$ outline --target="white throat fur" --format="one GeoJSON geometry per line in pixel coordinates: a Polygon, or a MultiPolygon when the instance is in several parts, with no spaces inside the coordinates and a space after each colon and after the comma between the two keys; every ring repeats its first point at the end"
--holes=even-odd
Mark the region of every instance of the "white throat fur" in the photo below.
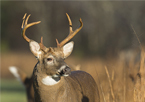
{"type": "Polygon", "coordinates": [[[60,78],[59,77],[47,76],[46,77],[42,79],[42,83],[45,85],[50,85],[48,86],[54,85],[60,82],[60,78]]]}

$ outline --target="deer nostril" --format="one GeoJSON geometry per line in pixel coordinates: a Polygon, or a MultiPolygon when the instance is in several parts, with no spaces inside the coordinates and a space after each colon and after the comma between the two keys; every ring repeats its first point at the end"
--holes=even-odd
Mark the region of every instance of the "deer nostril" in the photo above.
{"type": "Polygon", "coordinates": [[[67,66],[64,70],[65,75],[66,74],[69,74],[71,71],[72,70],[68,67],[67,66]]]}

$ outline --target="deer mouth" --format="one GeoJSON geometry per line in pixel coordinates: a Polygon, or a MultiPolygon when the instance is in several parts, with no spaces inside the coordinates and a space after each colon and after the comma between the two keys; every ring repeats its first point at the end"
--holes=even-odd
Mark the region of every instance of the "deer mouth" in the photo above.
{"type": "Polygon", "coordinates": [[[63,65],[58,71],[58,74],[61,76],[69,76],[71,72],[71,69],[67,66],[64,67],[63,65]]]}

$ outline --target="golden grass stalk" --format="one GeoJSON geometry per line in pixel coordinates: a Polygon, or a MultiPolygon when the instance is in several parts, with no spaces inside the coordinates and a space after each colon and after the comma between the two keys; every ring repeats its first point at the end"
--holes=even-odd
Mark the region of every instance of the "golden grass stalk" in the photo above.
{"type": "Polygon", "coordinates": [[[115,96],[113,90],[111,79],[107,68],[105,65],[105,69],[108,79],[111,91],[111,95],[113,99],[113,102],[115,102],[115,96]]]}
{"type": "Polygon", "coordinates": [[[98,78],[99,84],[101,91],[104,101],[105,102],[106,102],[105,96],[103,90],[102,86],[101,85],[99,76],[97,71],[95,67],[96,73],[98,78]]]}
{"type": "Polygon", "coordinates": [[[124,98],[124,102],[125,102],[126,98],[126,77],[125,68],[123,68],[123,70],[124,76],[123,74],[124,80],[123,78],[124,82],[124,87],[123,89],[124,91],[123,90],[124,94],[123,92],[124,98]]]}
{"type": "Polygon", "coordinates": [[[145,54],[144,49],[135,31],[132,25],[131,24],[132,30],[133,28],[134,33],[136,36],[141,48],[141,54],[140,67],[139,72],[137,76],[137,78],[134,89],[134,102],[138,102],[136,101],[141,102],[145,102],[145,54]]]}
{"type": "Polygon", "coordinates": [[[114,81],[114,71],[113,69],[112,74],[111,80],[114,81]]]}

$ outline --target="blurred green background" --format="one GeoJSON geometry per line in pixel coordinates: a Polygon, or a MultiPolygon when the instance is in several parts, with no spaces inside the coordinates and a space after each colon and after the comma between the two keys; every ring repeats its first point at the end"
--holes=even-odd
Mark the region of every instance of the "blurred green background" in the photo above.
{"type": "MultiPolygon", "coordinates": [[[[27,29],[26,34],[28,37],[38,42],[39,42],[42,35],[44,38],[44,45],[48,47],[52,46],[56,46],[55,38],[57,38],[59,42],[63,40],[69,33],[69,29],[67,17],[66,17],[65,13],[68,13],[70,15],[73,25],[74,30],[80,25],[79,18],[82,18],[84,25],[82,30],[72,39],[75,43],[74,51],[71,56],[76,56],[82,58],[93,56],[97,57],[106,58],[106,56],[115,56],[121,51],[132,49],[138,49],[139,45],[136,37],[131,27],[131,25],[133,26],[140,39],[142,44],[145,44],[145,2],[143,1],[5,1],[1,1],[1,5],[1,50],[1,102],[26,102],[25,91],[23,87],[14,78],[8,71],[8,66],[13,65],[19,66],[23,68],[25,67],[25,63],[28,63],[29,58],[25,55],[31,56],[29,48],[28,43],[22,38],[21,31],[21,24],[24,13],[31,14],[29,22],[41,21],[41,23],[27,29]],[[15,58],[14,55],[19,55],[15,58]],[[17,61],[13,62],[14,58],[17,61]],[[23,52],[23,55],[19,54],[23,52]]],[[[36,62],[35,60],[34,63],[28,64],[31,71],[25,70],[27,73],[31,73],[33,69],[32,69],[36,62]]]]}

